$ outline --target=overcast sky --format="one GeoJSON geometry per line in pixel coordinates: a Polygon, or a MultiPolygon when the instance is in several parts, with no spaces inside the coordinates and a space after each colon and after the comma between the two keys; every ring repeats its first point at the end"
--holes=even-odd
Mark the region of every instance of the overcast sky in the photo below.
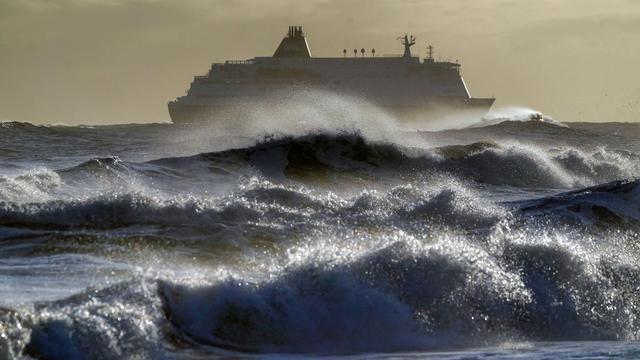
{"type": "Polygon", "coordinates": [[[36,123],[109,123],[167,121],[166,103],[184,93],[194,75],[206,73],[211,62],[271,55],[290,25],[303,25],[314,56],[341,56],[343,48],[375,48],[378,54],[399,53],[403,50],[395,37],[407,31],[418,37],[414,52],[424,57],[426,44],[434,44],[437,57],[461,61],[463,76],[473,96],[496,96],[496,107],[514,105],[534,108],[563,121],[640,121],[640,0],[309,0],[0,0],[0,119],[26,120],[36,123]]]}

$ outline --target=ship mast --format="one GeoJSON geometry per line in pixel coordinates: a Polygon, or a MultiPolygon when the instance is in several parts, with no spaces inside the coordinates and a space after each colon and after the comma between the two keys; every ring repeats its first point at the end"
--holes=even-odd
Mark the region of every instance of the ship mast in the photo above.
{"type": "Polygon", "coordinates": [[[430,46],[427,46],[427,60],[433,60],[433,55],[434,47],[432,45],[428,45],[430,46]]]}
{"type": "Polygon", "coordinates": [[[411,54],[410,47],[414,45],[415,43],[415,38],[414,36],[405,34],[404,36],[399,38],[404,46],[404,52],[403,57],[406,58],[410,58],[411,54]]]}

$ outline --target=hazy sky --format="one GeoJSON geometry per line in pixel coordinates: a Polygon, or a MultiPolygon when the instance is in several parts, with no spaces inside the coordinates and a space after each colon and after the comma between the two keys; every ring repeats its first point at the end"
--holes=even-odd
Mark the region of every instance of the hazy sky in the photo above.
{"type": "Polygon", "coordinates": [[[168,121],[166,102],[184,93],[194,75],[206,73],[211,62],[272,54],[289,25],[303,25],[314,56],[341,56],[343,48],[376,48],[377,54],[400,53],[402,49],[396,39],[400,33],[411,32],[419,43],[412,49],[423,57],[428,43],[436,46],[436,55],[461,62],[463,75],[473,96],[496,96],[496,106],[517,105],[532,107],[563,121],[640,121],[640,0],[310,0],[0,0],[0,119],[28,120],[37,123],[96,123],[168,121]]]}

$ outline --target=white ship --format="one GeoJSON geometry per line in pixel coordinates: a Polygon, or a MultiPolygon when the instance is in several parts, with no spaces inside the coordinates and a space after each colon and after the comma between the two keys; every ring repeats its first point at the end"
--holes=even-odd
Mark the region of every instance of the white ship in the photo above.
{"type": "Polygon", "coordinates": [[[433,57],[433,47],[429,46],[425,59],[411,55],[411,48],[415,43],[415,37],[406,35],[400,39],[405,48],[402,56],[377,56],[374,49],[368,51],[364,49],[343,50],[343,57],[313,57],[301,26],[291,26],[286,36],[281,42],[273,56],[237,61],[230,60],[223,63],[214,63],[207,75],[195,77],[187,93],[168,104],[169,114],[174,123],[194,123],[227,121],[250,104],[254,106],[262,101],[289,96],[299,91],[320,90],[365,100],[395,115],[399,119],[419,125],[434,120],[454,116],[472,117],[478,119],[485,115],[495,100],[491,98],[472,98],[460,74],[460,64],[456,62],[436,61],[433,57]]]}

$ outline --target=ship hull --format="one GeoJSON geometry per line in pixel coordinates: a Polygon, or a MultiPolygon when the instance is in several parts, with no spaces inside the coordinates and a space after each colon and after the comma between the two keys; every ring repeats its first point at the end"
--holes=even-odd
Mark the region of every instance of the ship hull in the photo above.
{"type": "MultiPolygon", "coordinates": [[[[426,128],[435,123],[441,123],[457,119],[480,120],[489,110],[496,99],[490,98],[441,98],[426,100],[422,104],[378,105],[379,108],[397,119],[399,124],[409,126],[413,128],[426,128]]],[[[243,105],[195,104],[187,104],[175,101],[168,104],[169,115],[174,124],[209,125],[215,125],[232,124],[237,127],[242,125],[243,114],[247,113],[247,107],[243,105]]],[[[251,106],[253,112],[256,106],[251,106]]]]}

